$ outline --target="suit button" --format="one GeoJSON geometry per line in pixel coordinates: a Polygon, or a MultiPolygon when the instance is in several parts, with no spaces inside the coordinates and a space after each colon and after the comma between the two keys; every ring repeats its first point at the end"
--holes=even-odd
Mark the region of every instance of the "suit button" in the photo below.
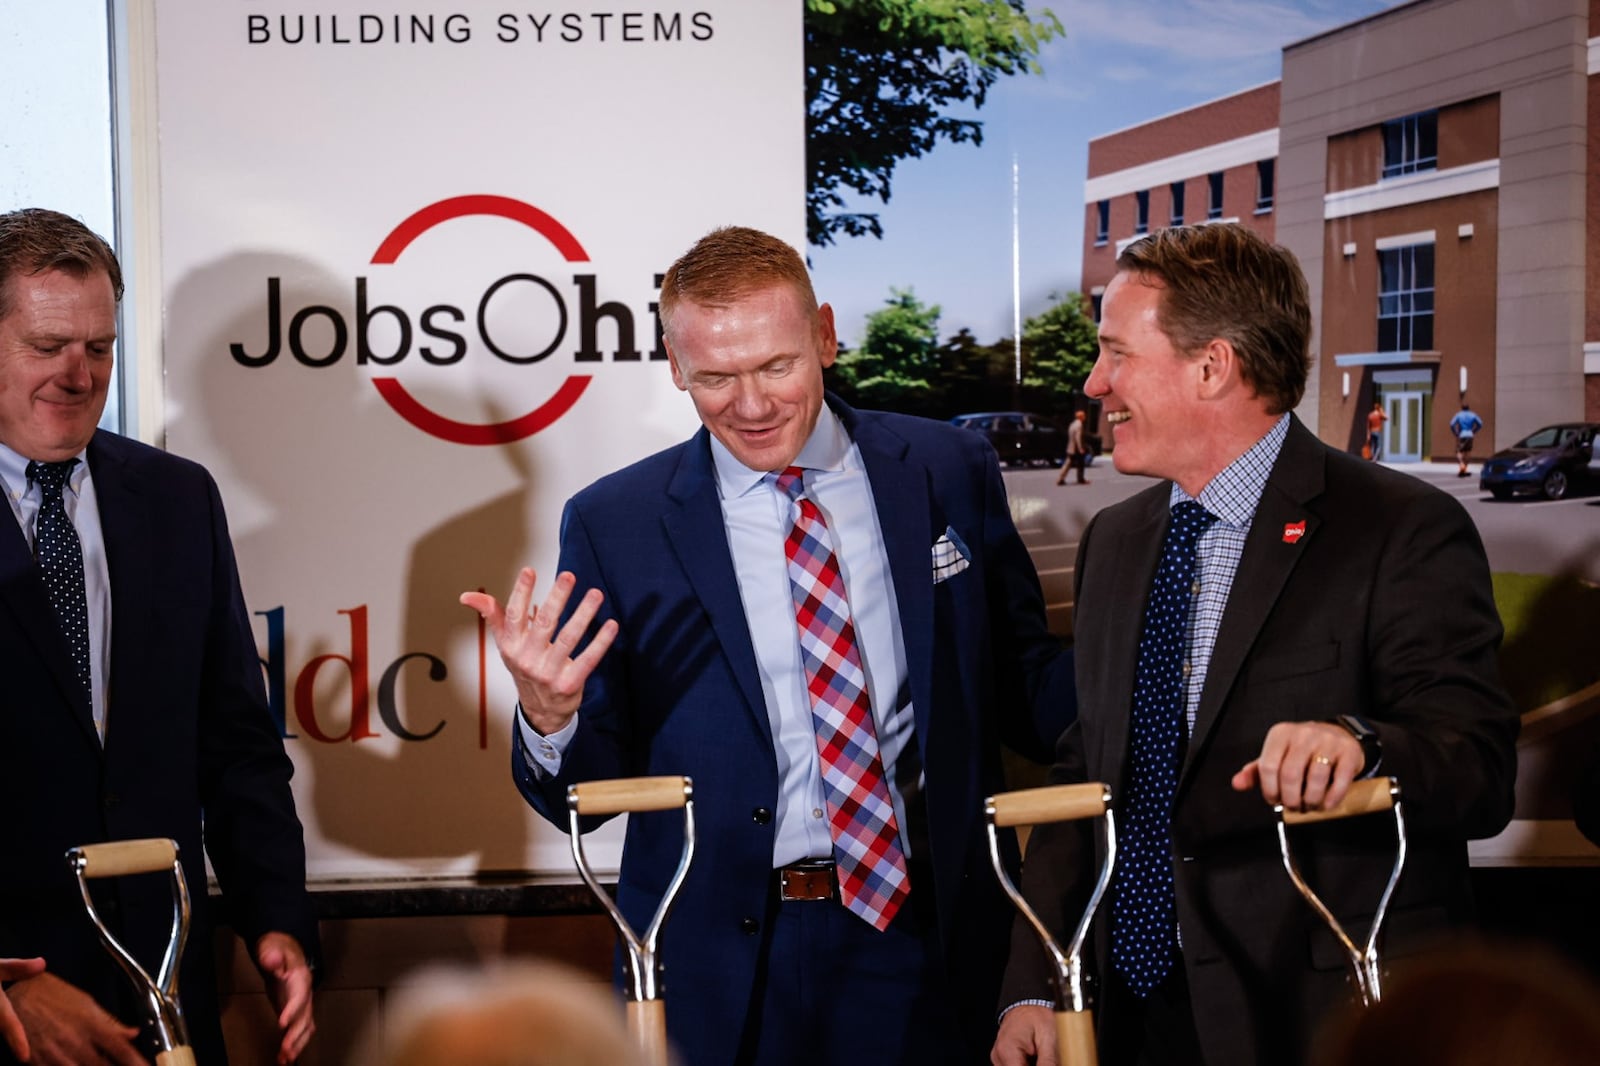
{"type": "Polygon", "coordinates": [[[114,793],[107,793],[104,797],[103,804],[104,808],[108,810],[112,809],[120,805],[121,801],[120,796],[114,793]]]}
{"type": "Polygon", "coordinates": [[[759,825],[766,825],[770,823],[772,819],[772,811],[764,807],[756,807],[752,813],[753,821],[759,825]]]}
{"type": "Polygon", "coordinates": [[[747,935],[754,935],[759,931],[760,925],[756,919],[752,917],[746,917],[740,921],[740,928],[741,932],[747,935]]]}

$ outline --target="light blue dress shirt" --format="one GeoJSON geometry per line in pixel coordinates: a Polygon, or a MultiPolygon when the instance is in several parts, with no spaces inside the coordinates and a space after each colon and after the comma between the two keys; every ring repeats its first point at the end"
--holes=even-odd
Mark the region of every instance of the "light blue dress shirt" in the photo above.
{"type": "MultiPolygon", "coordinates": [[[[714,437],[711,446],[723,516],[775,744],[780,784],[775,820],[774,867],[809,858],[830,858],[834,854],[783,544],[790,527],[789,499],[766,479],[769,472],[747,469],[714,437]]],[[[886,548],[863,459],[836,416],[824,405],[816,426],[794,463],[806,470],[806,492],[825,516],[849,598],[890,795],[908,854],[913,845],[907,822],[907,797],[923,787],[917,760],[904,645],[886,548]]],[[[559,773],[561,758],[577,728],[576,720],[556,733],[540,737],[519,712],[518,720],[532,769],[541,776],[559,773]]]]}
{"type": "MultiPolygon", "coordinates": [[[[80,452],[63,494],[65,510],[78,535],[83,553],[89,632],[93,722],[103,742],[105,735],[109,695],[109,676],[111,637],[111,596],[108,565],[94,485],[85,452],[80,452]]],[[[41,489],[26,478],[27,458],[0,443],[0,484],[31,552],[34,548],[37,518],[42,502],[41,489]]]]}

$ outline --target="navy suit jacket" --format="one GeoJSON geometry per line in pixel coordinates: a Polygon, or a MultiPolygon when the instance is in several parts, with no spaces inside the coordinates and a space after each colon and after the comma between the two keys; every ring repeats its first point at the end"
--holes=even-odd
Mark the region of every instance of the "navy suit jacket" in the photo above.
{"type": "MultiPolygon", "coordinates": [[[[88,700],[71,671],[67,646],[24,537],[10,516],[0,519],[0,644],[6,686],[0,720],[0,807],[9,813],[0,837],[0,956],[44,956],[50,971],[80,987],[127,1021],[143,1022],[130,983],[98,941],[63,855],[71,846],[126,838],[169,837],[178,841],[196,919],[180,974],[180,991],[198,1060],[207,1065],[223,1062],[202,841],[228,901],[232,924],[248,943],[271,929],[293,934],[314,960],[319,947],[306,889],[303,837],[288,786],[292,768],[266,702],[260,667],[216,485],[201,466],[102,431],[87,449],[106,548],[112,599],[108,727],[103,747],[95,732],[88,700]]],[[[159,965],[172,915],[166,878],[136,877],[96,882],[97,905],[113,930],[153,975],[159,965]]]]}
{"type": "MultiPolygon", "coordinates": [[[[1501,634],[1482,545],[1470,518],[1455,500],[1417,479],[1330,449],[1294,419],[1260,499],[1227,601],[1182,764],[1172,814],[1176,904],[1195,1019],[1206,1061],[1244,1066],[1303,1061],[1316,1023],[1351,995],[1343,952],[1282,870],[1271,810],[1257,791],[1233,792],[1230,777],[1258,754],[1272,724],[1359,713],[1375,725],[1384,748],[1379,773],[1399,779],[1409,833],[1409,861],[1391,906],[1382,953],[1388,958],[1415,948],[1472,915],[1465,840],[1502,830],[1512,814],[1517,716],[1499,681],[1496,654],[1501,634]]],[[[1054,782],[1106,781],[1116,801],[1128,793],[1124,778],[1141,618],[1169,519],[1170,481],[1097,514],[1079,543],[1077,586],[1079,719],[1061,738],[1054,782]]],[[[1309,882],[1358,939],[1364,938],[1394,860],[1393,821],[1373,816],[1296,831],[1297,859],[1309,882]]],[[[1082,914],[1101,855],[1084,822],[1037,827],[1029,842],[1022,890],[1052,929],[1070,932],[1082,914]]],[[[1017,923],[1004,1001],[1050,996],[1048,964],[1031,930],[1017,923]]],[[[1110,896],[1097,919],[1089,966],[1100,970],[1109,956],[1110,896]]]]}
{"type": "MultiPolygon", "coordinates": [[[[600,481],[570,500],[562,521],[561,567],[606,595],[602,618],[617,618],[621,633],[586,686],[575,736],[557,777],[540,781],[529,771],[519,736],[513,750],[513,773],[530,804],[566,829],[565,787],[574,782],[636,775],[687,774],[693,778],[700,843],[693,868],[661,940],[668,1024],[671,1037],[693,1064],[731,1063],[754,988],[760,937],[752,931],[764,918],[773,889],[774,827],[779,781],[770,724],[723,521],[707,431],[600,481]]],[[[918,750],[924,767],[931,887],[936,913],[941,955],[972,1015],[990,1021],[1009,916],[988,867],[980,813],[985,795],[1001,788],[999,741],[1043,757],[1072,715],[1072,661],[1047,630],[1038,579],[1010,515],[994,452],[979,435],[926,419],[853,410],[829,398],[863,457],[886,546],[904,641],[918,750]],[[968,569],[935,583],[931,548],[949,527],[971,551],[968,569]]],[[[682,842],[681,817],[673,813],[632,816],[625,839],[618,903],[636,929],[643,930],[677,863],[682,842]]]]}

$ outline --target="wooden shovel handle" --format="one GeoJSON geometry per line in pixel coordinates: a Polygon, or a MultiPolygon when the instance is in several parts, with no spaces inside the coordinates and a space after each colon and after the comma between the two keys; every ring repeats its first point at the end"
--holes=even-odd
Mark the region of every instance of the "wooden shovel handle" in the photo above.
{"type": "Polygon", "coordinates": [[[573,785],[569,788],[569,802],[580,815],[606,815],[630,812],[659,811],[682,808],[692,793],[692,785],[689,778],[682,776],[659,776],[653,777],[616,779],[585,782],[573,785]]]}
{"type": "Polygon", "coordinates": [[[1285,825],[1299,825],[1345,818],[1391,809],[1394,804],[1392,789],[1393,779],[1388,777],[1376,777],[1353,782],[1342,801],[1334,808],[1323,810],[1293,811],[1285,809],[1282,816],[1285,825]]]}
{"type": "Polygon", "coordinates": [[[87,845],[75,849],[83,863],[82,876],[92,879],[171,870],[177,856],[177,845],[173,840],[164,838],[148,838],[87,845]]]}
{"type": "Polygon", "coordinates": [[[667,1042],[664,1004],[661,1000],[627,1001],[626,1014],[628,1027],[643,1053],[643,1060],[650,1066],[668,1066],[670,1061],[669,1046],[667,1042]]]}
{"type": "Polygon", "coordinates": [[[1055,1016],[1057,1039],[1057,1058],[1061,1066],[1097,1066],[1097,1052],[1092,1014],[1089,1010],[1077,1011],[1056,1011],[1055,1016]]]}
{"type": "Polygon", "coordinates": [[[1107,808],[1107,787],[1098,781],[1083,784],[1052,786],[1003,793],[990,797],[988,802],[994,813],[994,825],[1002,828],[1072,820],[1101,816],[1107,808]]]}

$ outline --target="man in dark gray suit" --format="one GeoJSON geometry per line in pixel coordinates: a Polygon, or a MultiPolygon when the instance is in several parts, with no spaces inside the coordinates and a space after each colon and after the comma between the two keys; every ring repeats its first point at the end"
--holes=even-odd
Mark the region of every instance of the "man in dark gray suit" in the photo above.
{"type": "MultiPolygon", "coordinates": [[[[1310,316],[1305,281],[1293,256],[1233,224],[1164,230],[1125,249],[1104,299],[1099,359],[1085,386],[1114,429],[1116,468],[1166,480],[1097,516],[1080,540],[1076,608],[1091,621],[1076,643],[1079,718],[1059,742],[1056,782],[1107,781],[1119,811],[1118,872],[1092,941],[1102,1062],[1237,1065],[1302,1061],[1313,1025],[1348,992],[1342,954],[1280,868],[1270,804],[1313,809],[1337,805],[1355,778],[1389,774],[1401,781],[1411,835],[1410,861],[1392,906],[1386,950],[1392,955],[1470,915],[1466,840],[1500,831],[1512,815],[1517,717],[1497,677],[1496,654],[1501,635],[1482,544],[1462,507],[1424,482],[1327,448],[1289,413],[1301,398],[1309,369],[1310,316]]],[[[1394,831],[1375,818],[1331,825],[1308,842],[1301,864],[1346,925],[1365,929],[1393,863],[1394,831]]],[[[1040,828],[1029,844],[1023,890],[1058,931],[1078,921],[1098,862],[1082,823],[1040,828]]],[[[1016,931],[1002,1004],[1010,1006],[992,1057],[999,1066],[1054,1061],[1048,969],[1030,930],[1016,931]]]]}

